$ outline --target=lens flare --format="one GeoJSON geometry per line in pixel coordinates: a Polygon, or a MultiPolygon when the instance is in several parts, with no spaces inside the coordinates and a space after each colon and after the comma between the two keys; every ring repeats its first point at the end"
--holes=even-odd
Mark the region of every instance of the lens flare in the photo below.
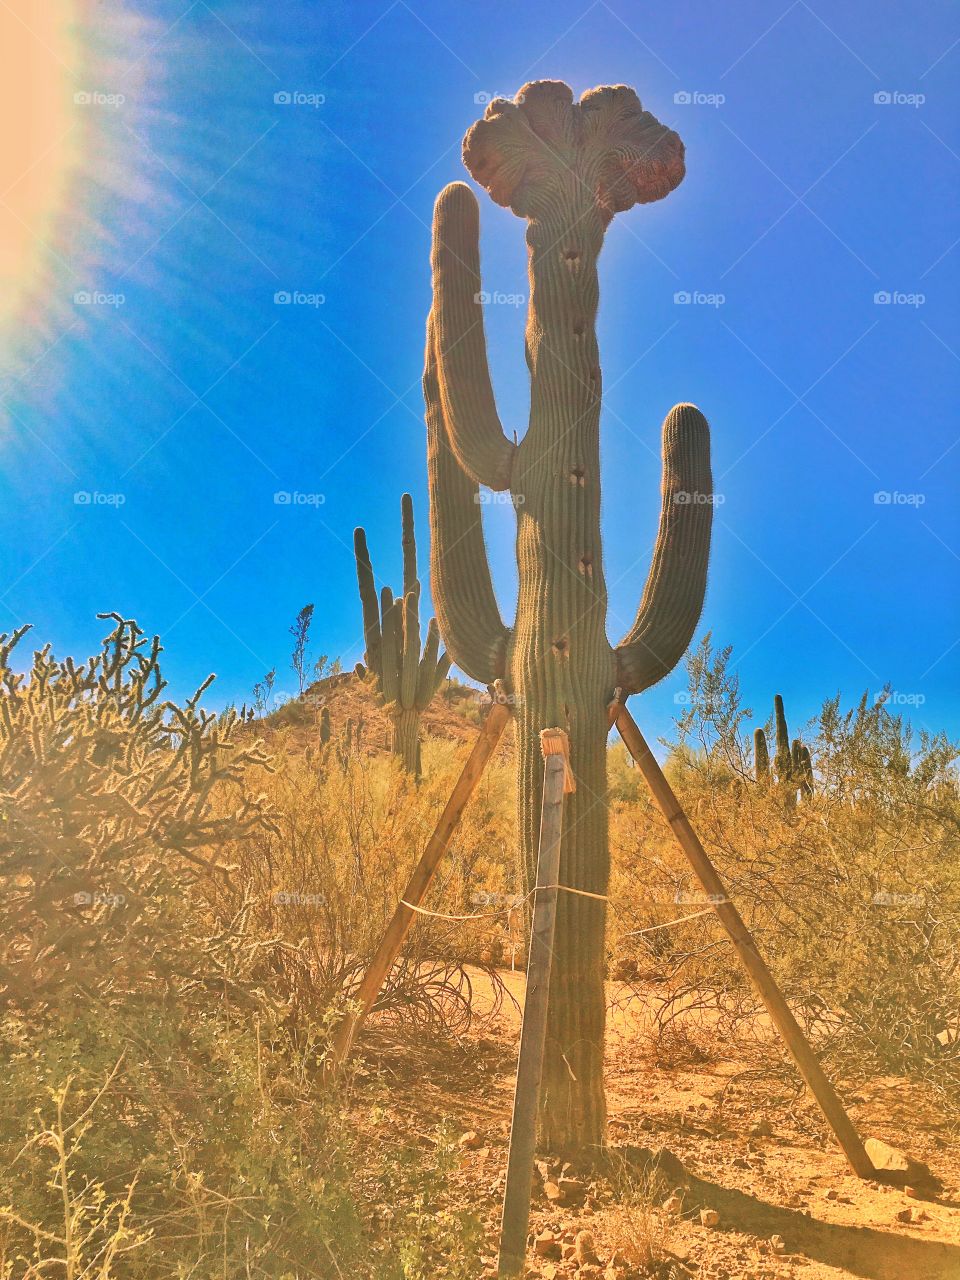
{"type": "Polygon", "coordinates": [[[75,33],[75,0],[6,0],[0,8],[0,318],[8,324],[17,319],[38,300],[35,294],[55,252],[50,243],[80,150],[73,99],[81,55],[75,33]]]}

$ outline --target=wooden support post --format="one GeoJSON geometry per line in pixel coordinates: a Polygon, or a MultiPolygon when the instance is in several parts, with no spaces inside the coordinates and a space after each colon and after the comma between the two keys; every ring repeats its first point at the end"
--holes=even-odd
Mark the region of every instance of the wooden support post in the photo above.
{"type": "Polygon", "coordinates": [[[325,1066],[328,1075],[336,1073],[348,1057],[359,1029],[376,1000],[397,958],[416,914],[415,909],[423,900],[471,795],[497,745],[510,716],[509,708],[504,702],[495,702],[490,711],[439,820],[428,842],[355,995],[359,1008],[346,1016],[337,1028],[325,1066]]]}
{"type": "Polygon", "coordinates": [[[850,1118],[824,1072],[817,1057],[787,1004],[740,914],[727,895],[725,887],[636,723],[624,706],[616,707],[615,722],[624,742],[647,781],[654,798],[670,826],[746,970],[753,981],[773,1022],[779,1031],[802,1076],[832,1129],[854,1172],[862,1178],[874,1179],[877,1173],[850,1118]]]}
{"type": "Polygon", "coordinates": [[[499,1278],[521,1276],[525,1262],[540,1091],[546,1036],[549,987],[552,962],[560,861],[564,793],[574,789],[566,734],[559,729],[542,731],[541,744],[546,763],[533,917],[502,1218],[498,1271],[499,1278]]]}

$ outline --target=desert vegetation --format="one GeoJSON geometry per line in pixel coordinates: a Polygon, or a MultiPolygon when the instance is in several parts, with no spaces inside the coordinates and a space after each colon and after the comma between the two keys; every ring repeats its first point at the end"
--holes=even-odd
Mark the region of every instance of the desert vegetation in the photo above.
{"type": "MultiPolygon", "coordinates": [[[[344,760],[315,734],[317,707],[307,698],[257,722],[203,710],[209,684],[182,707],[165,700],[160,645],[114,614],[101,650],[85,663],[61,662],[45,647],[21,675],[13,665],[26,637],[4,640],[0,780],[2,803],[3,1056],[7,1073],[0,1112],[0,1255],[8,1276],[332,1275],[476,1276],[492,1199],[459,1185],[461,1127],[452,1114],[387,1146],[376,1142],[377,1116],[398,1102],[391,1046],[474,1045],[473,1058],[509,1023],[525,953],[509,741],[489,768],[429,899],[375,1012],[362,1062],[335,1085],[321,1071],[332,1025],[364,967],[450,788],[465,747],[455,744],[477,695],[454,683],[440,724],[424,741],[421,782],[407,775],[386,736],[344,760]]],[[[689,660],[690,687],[666,761],[669,774],[808,1031],[847,1094],[880,1075],[936,1098],[945,1134],[960,1129],[957,825],[956,746],[942,736],[918,733],[880,701],[844,707],[832,696],[804,732],[813,764],[813,789],[799,802],[786,785],[755,776],[750,713],[741,703],[730,655],[704,640],[689,660]]],[[[796,1080],[715,923],[619,744],[609,747],[613,864],[605,969],[610,1017],[638,1010],[637,1052],[662,1071],[735,1058],[744,1076],[790,1092],[796,1080]]],[[[615,1198],[622,1225],[655,1251],[660,1193],[633,1191],[615,1198]]],[[[336,726],[365,699],[371,724],[384,715],[367,685],[352,675],[323,696],[336,726]]]]}

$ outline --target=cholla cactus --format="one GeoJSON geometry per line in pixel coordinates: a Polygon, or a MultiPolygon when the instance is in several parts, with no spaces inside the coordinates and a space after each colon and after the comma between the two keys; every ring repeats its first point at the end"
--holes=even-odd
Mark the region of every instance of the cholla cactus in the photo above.
{"type": "Polygon", "coordinates": [[[424,382],[429,457],[432,586],[441,632],[455,663],[486,685],[501,680],[516,709],[520,837],[528,886],[534,877],[542,792],[541,729],[559,727],[568,731],[577,790],[569,797],[561,854],[561,882],[593,896],[560,893],[541,1102],[541,1143],[555,1150],[600,1146],[606,1129],[603,1089],[605,896],[609,872],[606,778],[607,710],[618,688],[623,696],[643,691],[673,669],[692,638],[704,597],[712,515],[708,425],[689,403],[674,407],[663,424],[662,510],[650,575],[633,625],[619,644],[611,647],[605,632],[607,598],[600,539],[599,430],[601,379],[595,324],[598,301],[597,258],[613,214],[667,196],[684,176],[684,148],[678,136],[643,109],[633,89],[622,86],[594,89],[576,103],[567,84],[542,81],[524,86],[514,101],[494,100],[463,140],[463,163],[494,200],[526,220],[530,285],[525,357],[532,381],[529,426],[520,444],[500,426],[487,366],[479,262],[477,201],[465,183],[451,183],[436,201],[433,234],[433,303],[428,322],[424,382]],[[517,513],[518,602],[514,628],[503,625],[495,597],[483,541],[479,485],[510,493],[517,513]]]}
{"type": "MultiPolygon", "coordinates": [[[[182,707],[163,698],[159,639],[148,640],[134,622],[112,613],[98,616],[114,623],[99,652],[87,662],[54,659],[49,645],[35,652],[31,670],[22,676],[11,668],[12,652],[28,628],[0,638],[0,1004],[52,999],[77,989],[95,993],[101,985],[158,990],[158,984],[180,982],[188,935],[201,938],[200,895],[192,886],[216,874],[216,853],[229,841],[245,839],[269,826],[265,801],[247,790],[248,766],[269,764],[259,745],[237,743],[238,713],[209,714],[198,705],[213,676],[182,707]]],[[[193,981],[228,980],[223,952],[229,930],[217,927],[218,939],[203,950],[193,981]]]]}
{"type": "Polygon", "coordinates": [[[442,683],[452,663],[446,653],[440,654],[440,634],[435,618],[428,623],[426,640],[421,653],[420,600],[412,497],[405,493],[401,500],[403,569],[403,595],[395,600],[390,587],[384,587],[378,597],[364,529],[356,528],[354,538],[357,576],[363,615],[366,666],[358,665],[357,674],[364,679],[369,671],[375,681],[378,693],[393,722],[393,749],[408,773],[420,776],[420,718],[442,683]]]}

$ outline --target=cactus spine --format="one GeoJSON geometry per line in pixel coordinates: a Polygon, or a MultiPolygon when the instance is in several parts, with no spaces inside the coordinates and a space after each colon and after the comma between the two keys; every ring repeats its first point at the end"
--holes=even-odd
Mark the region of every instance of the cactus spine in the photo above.
{"type": "Polygon", "coordinates": [[[363,617],[366,667],[358,663],[357,674],[364,679],[368,672],[372,675],[381,701],[391,716],[393,727],[393,751],[402,761],[405,771],[417,777],[420,771],[420,719],[449,670],[450,658],[440,652],[440,633],[435,619],[430,620],[421,652],[420,601],[420,583],[418,579],[413,504],[411,496],[404,493],[401,500],[401,516],[403,564],[403,594],[395,599],[389,587],[383,587],[378,598],[364,530],[357,527],[354,536],[356,567],[363,617]]]}
{"type": "MultiPolygon", "coordinates": [[[[606,795],[607,709],[618,688],[623,696],[642,691],[667,674],[681,658],[699,618],[705,587],[712,510],[708,426],[694,406],[677,405],[664,421],[662,507],[652,567],[635,621],[620,644],[612,648],[605,633],[607,599],[600,540],[599,426],[601,383],[595,320],[598,302],[597,257],[613,213],[666,196],[684,176],[681,140],[642,108],[633,90],[622,86],[593,89],[577,103],[564,83],[540,82],[524,86],[513,103],[496,99],[463,140],[464,165],[495,200],[526,220],[530,287],[526,350],[532,390],[528,430],[519,444],[505,435],[497,414],[486,361],[479,263],[477,201],[465,183],[452,183],[437,198],[433,233],[433,303],[428,322],[424,379],[430,488],[432,586],[441,632],[455,662],[484,684],[502,680],[516,708],[520,840],[528,886],[535,868],[542,788],[541,729],[560,726],[569,733],[577,791],[568,797],[561,858],[561,883],[594,895],[606,895],[609,867],[606,795]],[[517,516],[518,604],[512,631],[501,621],[485,553],[478,485],[511,493],[517,516]]],[[[605,900],[560,893],[541,1104],[540,1142],[555,1151],[599,1147],[606,1131],[603,1088],[605,900]]]]}

